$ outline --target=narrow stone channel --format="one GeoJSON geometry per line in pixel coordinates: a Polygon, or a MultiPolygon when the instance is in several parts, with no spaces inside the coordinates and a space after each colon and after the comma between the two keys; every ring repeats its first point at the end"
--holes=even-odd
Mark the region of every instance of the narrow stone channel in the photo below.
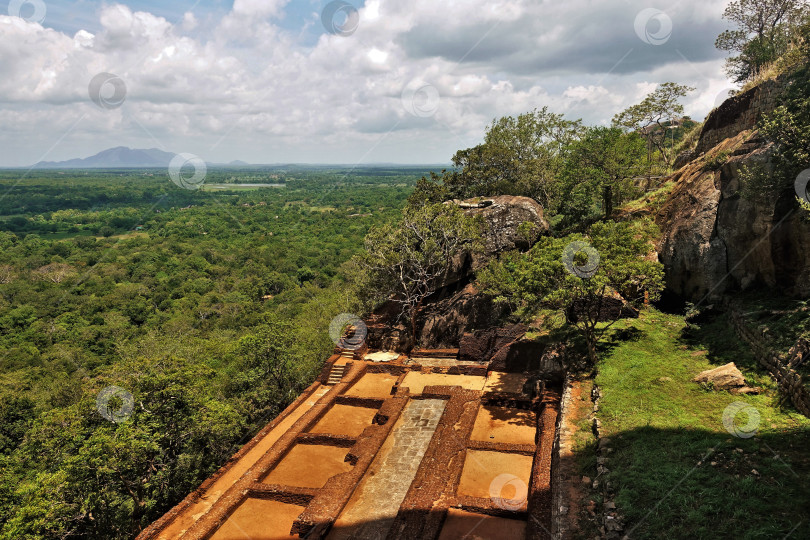
{"type": "Polygon", "coordinates": [[[411,400],[398,421],[391,435],[372,464],[367,474],[334,526],[328,538],[336,540],[347,539],[384,540],[415,476],[446,405],[446,401],[439,399],[411,400]]]}

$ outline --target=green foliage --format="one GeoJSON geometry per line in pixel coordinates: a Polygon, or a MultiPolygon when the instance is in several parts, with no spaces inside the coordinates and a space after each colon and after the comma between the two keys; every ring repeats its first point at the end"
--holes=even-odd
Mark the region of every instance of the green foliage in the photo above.
{"type": "Polygon", "coordinates": [[[364,269],[367,284],[362,288],[379,300],[390,298],[402,306],[401,315],[412,324],[411,344],[415,345],[415,325],[417,313],[426,299],[445,282],[453,268],[453,260],[463,252],[475,249],[480,235],[480,223],[467,216],[456,205],[439,203],[416,208],[410,207],[404,211],[401,222],[372,230],[365,239],[365,252],[357,258],[357,265],[364,269]]]}
{"type": "MultiPolygon", "coordinates": [[[[140,172],[33,172],[30,178],[11,171],[1,171],[0,232],[0,410],[0,538],[131,538],[187,495],[310,384],[334,346],[327,332],[331,319],[341,312],[362,313],[355,289],[356,269],[346,262],[361,250],[366,232],[398,217],[422,170],[361,169],[350,171],[292,169],[280,171],[287,188],[244,191],[191,192],[174,187],[169,181],[140,172]],[[114,384],[133,394],[135,406],[128,420],[114,425],[98,413],[95,401],[101,389],[114,384]],[[104,226],[115,230],[109,238],[96,236],[104,226]]],[[[212,179],[227,183],[241,174],[214,170],[212,179]]]]}
{"type": "Polygon", "coordinates": [[[0,402],[0,454],[5,454],[16,448],[21,441],[31,422],[35,417],[35,403],[28,397],[9,396],[8,398],[0,402]]]}
{"type": "Polygon", "coordinates": [[[454,173],[448,173],[445,169],[441,175],[434,172],[429,173],[431,178],[423,177],[418,181],[414,190],[408,200],[408,208],[418,208],[425,205],[440,203],[451,199],[452,195],[449,187],[452,183],[452,177],[454,173]]]}
{"type": "Polygon", "coordinates": [[[608,219],[612,216],[614,207],[639,195],[632,182],[633,178],[642,174],[647,170],[646,161],[646,146],[644,140],[637,133],[624,133],[620,128],[595,127],[589,128],[581,139],[571,144],[567,152],[567,158],[561,173],[562,192],[566,195],[559,200],[559,213],[566,217],[568,221],[580,221],[591,216],[589,210],[600,205],[602,217],[608,219]]]}
{"type": "Polygon", "coordinates": [[[613,125],[642,134],[647,140],[650,145],[656,149],[667,168],[671,166],[674,156],[673,148],[674,142],[669,129],[674,121],[682,118],[684,114],[684,107],[679,101],[695,88],[670,82],[660,84],[657,89],[645,97],[641,103],[632,106],[614,116],[613,125]]]}
{"type": "Polygon", "coordinates": [[[689,125],[684,124],[684,128],[679,134],[678,132],[679,137],[676,137],[676,143],[672,154],[676,156],[686,151],[694,150],[698,143],[703,126],[703,122],[693,122],[689,125]]]}
{"type": "Polygon", "coordinates": [[[750,198],[771,200],[785,193],[795,194],[794,184],[800,172],[810,167],[810,22],[801,27],[802,43],[800,49],[803,57],[802,64],[790,75],[790,83],[784,94],[780,99],[781,105],[772,113],[764,117],[760,122],[759,126],[765,138],[774,143],[773,167],[760,166],[751,168],[744,177],[743,193],[750,198]]]}
{"type": "Polygon", "coordinates": [[[731,152],[725,151],[721,151],[714,155],[710,158],[706,160],[702,167],[704,171],[711,172],[720,170],[728,161],[731,152]]]}
{"type": "Polygon", "coordinates": [[[496,300],[513,304],[524,317],[541,308],[548,308],[565,311],[568,322],[579,330],[586,341],[591,359],[595,360],[596,344],[609,324],[598,327],[605,318],[605,299],[617,292],[630,303],[638,307],[647,293],[650,300],[655,300],[663,288],[663,268],[661,264],[646,258],[652,248],[651,241],[655,233],[655,225],[650,221],[622,222],[596,222],[586,235],[575,234],[560,238],[544,237],[526,254],[508,253],[479,272],[477,278],[483,292],[496,296],[496,300]]]}
{"type": "MultiPolygon", "coordinates": [[[[610,482],[615,491],[615,503],[628,524],[626,531],[632,538],[658,539],[665,530],[671,538],[806,538],[810,533],[810,524],[801,521],[810,503],[810,494],[805,487],[810,476],[807,464],[807,448],[810,443],[810,419],[779,405],[777,385],[753,355],[749,347],[738,339],[726,316],[704,320],[699,331],[686,338],[684,317],[651,310],[644,310],[639,319],[620,321],[602,351],[596,382],[602,394],[599,405],[600,435],[612,440],[609,472],[599,480],[610,482]],[[734,361],[748,382],[761,388],[760,395],[734,395],[721,391],[707,392],[691,380],[697,373],[734,361]],[[728,433],[722,419],[727,406],[740,400],[760,413],[757,435],[743,440],[728,433]]],[[[592,477],[596,471],[595,464],[581,473],[592,477]]],[[[740,423],[749,420],[745,413],[736,417],[740,423]]]]}
{"type": "Polygon", "coordinates": [[[581,135],[583,128],[581,122],[566,120],[563,115],[552,113],[545,107],[513,117],[502,117],[488,126],[484,141],[481,145],[458,151],[453,158],[453,164],[460,170],[443,176],[444,183],[452,197],[461,198],[509,194],[532,197],[545,207],[551,207],[556,195],[556,178],[562,165],[566,147],[581,135]]]}
{"type": "Polygon", "coordinates": [[[305,386],[300,383],[307,380],[311,374],[306,371],[305,366],[297,364],[296,332],[290,323],[271,316],[266,325],[253,334],[241,338],[237,344],[236,354],[239,359],[236,365],[237,370],[228,386],[229,391],[236,395],[250,396],[244,407],[249,419],[264,418],[271,414],[280,412],[279,404],[291,402],[305,386]]]}
{"type": "Polygon", "coordinates": [[[789,51],[796,39],[796,29],[803,17],[807,16],[807,3],[803,0],[734,0],[726,8],[723,17],[734,24],[736,28],[722,32],[716,41],[716,47],[722,50],[739,53],[726,60],[726,73],[737,82],[744,82],[755,77],[767,66],[775,62],[789,51]]]}
{"type": "Polygon", "coordinates": [[[75,536],[101,538],[125,538],[134,535],[154,517],[155,510],[164,508],[195,488],[212,470],[212,465],[222,462],[233,451],[228,441],[235,441],[244,429],[243,420],[232,405],[226,404],[221,393],[211,387],[214,371],[205,364],[170,357],[157,360],[141,359],[120,364],[107,377],[99,378],[96,392],[85,394],[76,405],[45,412],[36,420],[12,458],[26,465],[20,472],[24,479],[15,490],[18,501],[0,532],[2,538],[75,536]],[[106,421],[95,409],[95,394],[103,384],[113,383],[132,391],[136,405],[129,418],[118,424],[106,421]]]}

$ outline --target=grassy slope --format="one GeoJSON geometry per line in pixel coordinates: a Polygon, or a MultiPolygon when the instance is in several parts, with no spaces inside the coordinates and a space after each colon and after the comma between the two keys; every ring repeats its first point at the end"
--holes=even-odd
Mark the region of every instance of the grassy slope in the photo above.
{"type": "MultiPolygon", "coordinates": [[[[602,423],[602,435],[612,439],[608,480],[617,490],[616,504],[624,515],[631,538],[783,538],[810,538],[810,463],[806,450],[810,445],[810,421],[792,410],[780,408],[774,382],[761,370],[724,320],[716,319],[696,330],[685,332],[684,318],[651,310],[635,321],[623,321],[618,335],[604,347],[596,381],[602,392],[599,416],[602,423]],[[736,362],[750,383],[764,388],[764,392],[756,396],[736,396],[723,392],[705,390],[690,380],[696,373],[732,361],[736,362]],[[725,407],[738,400],[757,408],[761,417],[757,436],[747,439],[732,436],[724,427],[722,419],[725,407]]],[[[746,414],[739,414],[738,423],[746,423],[746,414]]]]}

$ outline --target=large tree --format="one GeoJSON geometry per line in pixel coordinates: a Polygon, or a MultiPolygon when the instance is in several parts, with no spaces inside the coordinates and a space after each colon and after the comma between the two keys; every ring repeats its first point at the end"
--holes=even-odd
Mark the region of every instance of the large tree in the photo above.
{"type": "Polygon", "coordinates": [[[647,220],[631,222],[598,222],[591,227],[587,235],[576,234],[561,238],[544,237],[526,254],[511,252],[492,262],[478,274],[478,282],[484,292],[495,296],[497,301],[512,303],[524,317],[529,317],[539,308],[557,309],[565,313],[567,323],[576,328],[586,342],[589,359],[596,362],[596,347],[603,334],[616,320],[615,301],[610,300],[616,292],[633,306],[639,306],[646,299],[655,300],[663,288],[663,266],[649,255],[653,249],[652,241],[655,236],[655,224],[647,220]]]}
{"type": "Polygon", "coordinates": [[[439,203],[405,210],[402,221],[397,224],[387,225],[371,231],[365,239],[365,251],[359,258],[359,265],[367,271],[369,289],[388,297],[401,306],[400,317],[407,320],[411,327],[411,347],[416,345],[416,318],[424,302],[443,282],[453,267],[453,260],[466,250],[474,249],[480,236],[480,227],[477,221],[467,216],[456,205],[439,203]]]}
{"type": "Polygon", "coordinates": [[[775,61],[788,50],[799,21],[807,14],[807,0],[734,0],[726,7],[723,17],[735,25],[735,28],[722,32],[716,41],[716,48],[738,54],[727,59],[726,68],[728,74],[738,82],[746,81],[757,75],[763,67],[775,61]]]}
{"type": "Polygon", "coordinates": [[[550,112],[546,106],[517,116],[502,117],[488,126],[484,142],[478,146],[458,151],[453,158],[453,163],[460,171],[444,176],[444,180],[453,195],[459,197],[486,196],[504,194],[531,196],[546,208],[555,196],[555,184],[557,175],[562,165],[564,149],[583,132],[582,122],[566,120],[563,115],[550,112]]]}
{"type": "Polygon", "coordinates": [[[810,204],[807,199],[807,183],[801,184],[803,177],[799,177],[801,172],[810,168],[810,21],[800,29],[800,51],[802,58],[801,66],[790,75],[791,83],[780,100],[781,105],[761,120],[759,125],[765,138],[774,143],[773,152],[773,170],[754,167],[743,193],[768,198],[776,196],[785,191],[796,191],[800,205],[810,211],[810,204]],[[806,193],[799,193],[802,188],[806,193]]]}
{"type": "Polygon", "coordinates": [[[603,218],[608,219],[612,216],[615,205],[622,203],[634,194],[632,180],[647,171],[646,146],[642,137],[636,133],[627,133],[616,127],[595,127],[589,129],[584,137],[571,145],[561,176],[562,186],[567,196],[560,199],[560,213],[573,220],[582,217],[586,217],[595,203],[600,205],[603,218]]]}
{"type": "Polygon", "coordinates": [[[651,146],[657,149],[667,168],[671,166],[674,157],[672,153],[672,144],[667,145],[669,128],[674,127],[674,122],[682,118],[684,114],[684,107],[679,101],[695,88],[671,82],[667,82],[658,86],[656,90],[648,95],[639,103],[628,108],[614,116],[613,125],[643,134],[651,146]]]}

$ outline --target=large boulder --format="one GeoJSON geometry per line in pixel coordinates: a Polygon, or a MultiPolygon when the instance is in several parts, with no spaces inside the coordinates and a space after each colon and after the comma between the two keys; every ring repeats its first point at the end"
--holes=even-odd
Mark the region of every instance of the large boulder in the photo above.
{"type": "Polygon", "coordinates": [[[411,344],[411,330],[399,321],[400,306],[389,300],[369,318],[367,343],[371,348],[388,350],[405,351],[411,346],[427,349],[458,348],[465,334],[478,330],[490,328],[507,313],[504,304],[495,304],[492,298],[481,294],[473,285],[475,271],[483,267],[487,262],[501,253],[512,250],[527,250],[543,235],[548,234],[549,225],[544,216],[543,207],[531,198],[512,196],[498,196],[494,197],[447,201],[458,206],[469,216],[480,216],[484,223],[483,238],[484,247],[483,252],[474,254],[460,254],[452,263],[452,267],[422,309],[417,319],[416,344],[411,344]],[[529,222],[530,227],[520,227],[529,222]]]}
{"type": "Polygon", "coordinates": [[[458,348],[464,335],[476,329],[489,327],[506,313],[504,304],[496,304],[491,297],[481,294],[472,284],[468,284],[456,292],[447,294],[444,298],[438,298],[426,304],[417,317],[416,344],[411,344],[411,328],[398,319],[399,305],[389,301],[369,318],[367,344],[373,349],[388,350],[404,352],[410,348],[435,349],[458,348]]]}
{"type": "Polygon", "coordinates": [[[542,206],[531,198],[525,197],[504,195],[495,197],[470,199],[463,201],[452,201],[462,208],[467,215],[474,216],[480,216],[486,224],[484,231],[484,252],[476,255],[473,259],[472,269],[476,270],[484,265],[494,256],[503,252],[517,249],[523,251],[528,250],[543,235],[548,233],[549,225],[544,216],[544,210],[542,206]],[[519,229],[525,222],[533,225],[527,236],[522,235],[519,229]]]}
{"type": "Polygon", "coordinates": [[[489,362],[491,358],[504,348],[520,339],[526,332],[528,328],[524,325],[516,324],[501,328],[488,328],[466,333],[461,337],[459,348],[459,360],[472,361],[483,363],[489,362]]]}
{"type": "Polygon", "coordinates": [[[453,200],[446,203],[457,205],[468,216],[481,218],[483,222],[483,250],[472,254],[468,252],[458,254],[451,263],[451,267],[436,289],[458,283],[467,283],[474,272],[482,268],[493,258],[506,251],[515,250],[525,251],[535,244],[539,238],[549,232],[549,223],[545,220],[543,207],[531,198],[516,196],[497,196],[485,198],[476,198],[464,200],[453,200]],[[525,222],[531,224],[530,230],[520,229],[525,222]]]}
{"type": "Polygon", "coordinates": [[[752,132],[746,131],[722,142],[704,157],[688,165],[673,176],[676,184],[671,194],[656,216],[656,220],[663,233],[659,247],[659,257],[666,270],[666,284],[668,289],[692,301],[712,300],[729,291],[765,286],[796,297],[810,297],[810,223],[797,208],[793,189],[787,190],[767,203],[747,199],[740,194],[742,175],[747,168],[758,164],[768,166],[771,149],[752,132]],[[708,165],[720,159],[722,163],[715,169],[708,165]]]}

